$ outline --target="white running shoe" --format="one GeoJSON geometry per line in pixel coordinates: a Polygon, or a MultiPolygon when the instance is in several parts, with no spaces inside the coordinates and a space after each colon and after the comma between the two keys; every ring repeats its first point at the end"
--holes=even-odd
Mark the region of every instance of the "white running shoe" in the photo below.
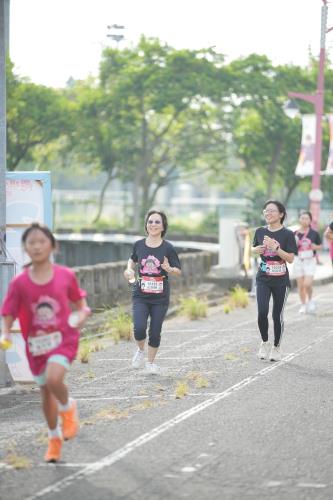
{"type": "Polygon", "coordinates": [[[267,359],[269,354],[269,350],[270,348],[269,343],[267,340],[266,342],[262,341],[260,345],[260,347],[258,353],[258,357],[261,359],[267,359]]]}
{"type": "Polygon", "coordinates": [[[142,366],[143,366],[145,359],[145,353],[138,348],[136,352],[133,357],[132,362],[132,367],[136,369],[138,369],[142,366]]]}
{"type": "Polygon", "coordinates": [[[148,362],[146,362],[145,366],[145,370],[147,374],[155,375],[159,374],[159,366],[154,363],[148,362]]]}
{"type": "Polygon", "coordinates": [[[315,303],[311,300],[307,303],[306,312],[310,314],[314,314],[316,311],[316,307],[315,303]]]}
{"type": "Polygon", "coordinates": [[[305,314],[307,311],[306,305],[304,304],[302,304],[298,312],[301,314],[305,314]]]}
{"type": "Polygon", "coordinates": [[[280,347],[272,346],[272,347],[269,358],[271,362],[272,361],[280,361],[282,358],[281,350],[280,347]]]}

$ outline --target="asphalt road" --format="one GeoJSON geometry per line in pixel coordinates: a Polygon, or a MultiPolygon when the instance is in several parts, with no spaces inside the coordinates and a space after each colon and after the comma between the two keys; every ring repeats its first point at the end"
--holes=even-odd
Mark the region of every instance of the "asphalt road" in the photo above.
{"type": "Polygon", "coordinates": [[[220,307],[211,308],[206,319],[192,322],[180,317],[166,321],[158,361],[161,367],[161,376],[147,376],[142,370],[136,371],[129,366],[135,345],[128,343],[112,344],[105,342],[104,349],[93,354],[89,364],[74,363],[68,379],[72,394],[78,400],[82,425],[79,437],[64,444],[63,461],[57,465],[43,463],[46,435],[40,410],[38,390],[0,392],[0,498],[21,499],[124,499],[128,500],[217,499],[331,500],[333,496],[333,429],[332,414],[333,392],[333,310],[333,284],[316,287],[317,316],[298,315],[298,299],[294,292],[290,294],[285,317],[286,326],[282,345],[284,353],[283,361],[276,363],[259,360],[256,355],[260,342],[256,324],[256,308],[253,299],[248,309],[238,309],[226,316],[220,307]],[[175,399],[175,388],[179,382],[186,382],[188,394],[180,399],[175,399]],[[20,461],[27,464],[22,470],[14,468],[20,461]]]}

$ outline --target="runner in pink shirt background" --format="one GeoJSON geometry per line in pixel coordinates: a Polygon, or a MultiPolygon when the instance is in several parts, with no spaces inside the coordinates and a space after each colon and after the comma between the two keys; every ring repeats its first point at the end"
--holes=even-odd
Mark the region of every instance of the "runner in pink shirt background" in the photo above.
{"type": "Polygon", "coordinates": [[[64,382],[65,375],[77,353],[80,333],[79,329],[84,323],[90,312],[85,299],[86,293],[80,289],[74,272],[68,268],[52,263],[51,256],[56,247],[56,241],[51,231],[45,226],[35,223],[26,229],[22,236],[22,243],[31,260],[22,273],[12,280],[2,307],[2,332],[0,343],[4,348],[11,342],[11,329],[15,318],[19,319],[22,334],[26,342],[26,352],[29,365],[36,382],[40,387],[43,411],[48,425],[49,443],[45,458],[46,462],[55,462],[60,459],[63,438],[68,439],[75,437],[79,428],[76,401],[69,398],[68,389],[64,382]],[[77,311],[76,324],[69,320],[73,309],[77,311]],[[62,431],[59,426],[59,415],[62,422],[62,431]]]}

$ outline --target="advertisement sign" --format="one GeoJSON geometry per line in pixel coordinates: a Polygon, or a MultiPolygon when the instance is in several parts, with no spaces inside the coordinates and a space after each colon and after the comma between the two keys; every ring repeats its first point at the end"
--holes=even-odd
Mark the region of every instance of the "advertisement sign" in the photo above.
{"type": "Polygon", "coordinates": [[[302,116],[302,140],[300,153],[295,173],[295,175],[303,177],[306,176],[311,176],[314,174],[315,152],[316,128],[316,116],[312,114],[306,114],[302,116]]]}
{"type": "MultiPolygon", "coordinates": [[[[50,172],[6,172],[6,249],[9,259],[15,261],[15,272],[20,273],[24,264],[27,260],[27,256],[24,254],[21,243],[21,237],[24,230],[33,222],[39,222],[47,224],[52,229],[52,211],[51,188],[50,172]]],[[[15,321],[13,340],[13,347],[6,351],[6,359],[11,375],[16,382],[27,382],[34,381],[28,365],[25,353],[25,342],[19,330],[19,325],[15,321]]]]}

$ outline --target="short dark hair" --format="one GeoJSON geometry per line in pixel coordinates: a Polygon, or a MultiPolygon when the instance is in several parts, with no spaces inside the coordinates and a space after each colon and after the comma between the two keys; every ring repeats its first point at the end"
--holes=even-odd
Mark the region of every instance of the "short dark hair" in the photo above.
{"type": "Polygon", "coordinates": [[[25,245],[27,239],[30,233],[35,230],[40,230],[50,241],[53,248],[56,248],[57,243],[56,239],[50,229],[45,225],[38,222],[32,222],[30,226],[26,228],[22,235],[21,240],[22,244],[25,245]]]}
{"type": "Polygon", "coordinates": [[[280,214],[281,212],[283,215],[281,218],[281,223],[283,223],[287,215],[286,209],[285,207],[280,201],[276,200],[267,200],[264,205],[263,208],[264,209],[268,206],[266,205],[272,204],[276,205],[277,208],[280,214]]]}
{"type": "Polygon", "coordinates": [[[52,306],[49,303],[43,302],[39,304],[38,304],[36,308],[36,310],[41,309],[39,308],[43,308],[45,307],[53,311],[53,310],[52,306]]]}
{"type": "Polygon", "coordinates": [[[303,215],[308,215],[310,219],[311,223],[312,221],[312,216],[311,212],[306,210],[302,210],[299,215],[300,218],[303,215]]]}
{"type": "Polygon", "coordinates": [[[148,221],[149,217],[153,214],[159,214],[161,217],[163,226],[163,230],[161,234],[162,237],[164,237],[167,231],[168,227],[168,220],[166,215],[162,210],[158,210],[150,209],[147,213],[145,217],[145,221],[144,226],[145,232],[148,233],[147,226],[148,221]]]}

